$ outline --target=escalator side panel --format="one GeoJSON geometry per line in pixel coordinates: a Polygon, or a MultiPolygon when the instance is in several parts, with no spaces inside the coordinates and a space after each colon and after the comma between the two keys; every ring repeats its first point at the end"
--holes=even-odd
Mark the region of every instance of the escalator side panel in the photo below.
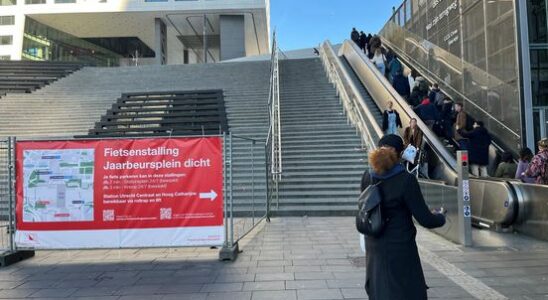
{"type": "MultiPolygon", "coordinates": [[[[516,217],[516,196],[510,185],[504,180],[477,179],[471,178],[470,182],[473,219],[478,223],[483,222],[490,225],[510,225],[516,217]]],[[[379,108],[387,107],[389,101],[393,101],[395,109],[399,111],[403,123],[407,124],[411,118],[419,119],[413,110],[401,96],[395,91],[387,80],[376,69],[359,49],[351,42],[346,41],[338,52],[348,63],[379,108]]],[[[425,148],[429,154],[429,161],[430,173],[434,178],[442,180],[448,185],[457,186],[457,175],[455,158],[420,119],[417,123],[423,132],[427,142],[425,148]]]]}
{"type": "MultiPolygon", "coordinates": [[[[426,148],[432,152],[432,160],[431,164],[435,170],[436,175],[436,179],[442,180],[450,185],[456,185],[457,174],[454,168],[456,164],[455,159],[447,150],[422,121],[418,117],[413,110],[407,103],[392,87],[385,77],[381,75],[360,50],[353,44],[348,41],[344,43],[339,52],[340,56],[344,57],[381,111],[388,106],[388,102],[392,101],[396,110],[400,113],[400,117],[403,124],[408,124],[412,118],[417,119],[419,128],[423,131],[425,139],[428,145],[426,148]]],[[[400,128],[400,135],[403,135],[403,130],[400,128]]]]}
{"type": "Polygon", "coordinates": [[[514,225],[513,224],[515,230],[529,236],[544,240],[548,240],[548,186],[527,184],[523,183],[514,183],[513,186],[517,193],[520,205],[518,217],[514,225]]]}

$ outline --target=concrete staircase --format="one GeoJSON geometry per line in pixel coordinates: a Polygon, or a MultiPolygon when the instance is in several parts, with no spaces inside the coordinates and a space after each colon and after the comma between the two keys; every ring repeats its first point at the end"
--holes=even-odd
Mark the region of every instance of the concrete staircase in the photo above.
{"type": "Polygon", "coordinates": [[[361,175],[366,168],[367,158],[365,152],[361,150],[361,144],[354,128],[348,124],[334,87],[329,83],[320,60],[315,59],[287,60],[281,62],[281,105],[282,127],[283,177],[280,189],[280,204],[275,213],[279,215],[355,215],[361,175]]]}
{"type": "MultiPolygon", "coordinates": [[[[123,93],[136,92],[201,90],[223,89],[229,131],[233,134],[233,189],[234,209],[249,214],[252,206],[259,207],[264,211],[266,196],[265,141],[268,128],[268,97],[270,61],[266,62],[253,62],[198,65],[149,66],[133,67],[107,68],[86,67],[32,94],[9,94],[0,100],[0,137],[13,136],[20,138],[47,137],[68,137],[85,135],[123,93]],[[250,139],[258,139],[255,145],[250,139]]],[[[0,189],[0,206],[7,200],[6,195],[0,189]]],[[[6,181],[5,175],[0,174],[0,185],[5,187],[6,181]]]]}

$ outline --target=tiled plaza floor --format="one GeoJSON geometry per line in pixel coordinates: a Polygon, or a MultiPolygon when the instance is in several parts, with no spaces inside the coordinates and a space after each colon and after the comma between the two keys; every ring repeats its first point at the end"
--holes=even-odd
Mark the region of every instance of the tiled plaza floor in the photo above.
{"type": "MultiPolygon", "coordinates": [[[[363,256],[352,218],[305,218],[274,218],[271,223],[261,226],[241,242],[240,246],[243,251],[236,262],[218,262],[218,250],[202,248],[68,251],[38,251],[34,258],[0,270],[0,298],[14,299],[18,298],[117,299],[238,299],[367,299],[364,290],[365,271],[363,256]]],[[[548,243],[540,242],[511,234],[497,234],[481,231],[474,231],[477,247],[465,249],[425,230],[420,230],[418,240],[431,299],[548,299],[548,243]]]]}

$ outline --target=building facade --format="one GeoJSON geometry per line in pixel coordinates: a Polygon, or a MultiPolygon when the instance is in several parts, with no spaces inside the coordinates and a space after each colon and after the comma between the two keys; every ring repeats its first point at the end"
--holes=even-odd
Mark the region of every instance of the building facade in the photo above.
{"type": "Polygon", "coordinates": [[[381,32],[386,41],[401,52],[419,71],[434,79],[452,98],[464,103],[466,109],[475,118],[484,122],[498,143],[517,152],[522,147],[527,146],[534,149],[536,141],[547,135],[548,107],[548,90],[544,87],[548,80],[547,67],[548,60],[547,20],[546,16],[547,6],[545,0],[405,0],[395,12],[381,32]]]}
{"type": "Polygon", "coordinates": [[[0,60],[11,60],[79,61],[96,65],[176,64],[214,62],[248,56],[268,53],[270,40],[269,0],[0,0],[0,60]]]}

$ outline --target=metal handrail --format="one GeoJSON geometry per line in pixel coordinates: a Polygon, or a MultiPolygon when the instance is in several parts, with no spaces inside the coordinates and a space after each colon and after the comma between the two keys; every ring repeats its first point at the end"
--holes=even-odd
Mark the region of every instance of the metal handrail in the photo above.
{"type": "Polygon", "coordinates": [[[375,119],[365,105],[365,102],[346,70],[342,68],[340,60],[329,41],[325,41],[320,48],[320,56],[330,80],[335,86],[339,95],[346,112],[349,120],[352,124],[359,131],[362,142],[368,150],[374,149],[376,144],[376,140],[382,137],[382,130],[376,122],[369,122],[375,119]],[[370,128],[367,124],[371,125],[373,132],[370,128]]]}
{"type": "Polygon", "coordinates": [[[270,82],[268,103],[269,115],[269,129],[265,144],[267,167],[267,196],[268,200],[267,211],[268,209],[267,219],[269,218],[270,206],[274,199],[279,207],[279,186],[282,176],[282,154],[281,131],[280,103],[279,80],[279,49],[277,45],[276,33],[274,31],[272,41],[271,63],[270,76],[270,82]]]}
{"type": "Polygon", "coordinates": [[[277,46],[276,33],[274,31],[272,42],[271,67],[269,97],[268,105],[269,107],[269,130],[266,142],[266,145],[269,146],[271,153],[271,172],[274,182],[278,182],[281,180],[282,168],[282,156],[281,133],[280,101],[279,84],[279,50],[277,46]]]}

